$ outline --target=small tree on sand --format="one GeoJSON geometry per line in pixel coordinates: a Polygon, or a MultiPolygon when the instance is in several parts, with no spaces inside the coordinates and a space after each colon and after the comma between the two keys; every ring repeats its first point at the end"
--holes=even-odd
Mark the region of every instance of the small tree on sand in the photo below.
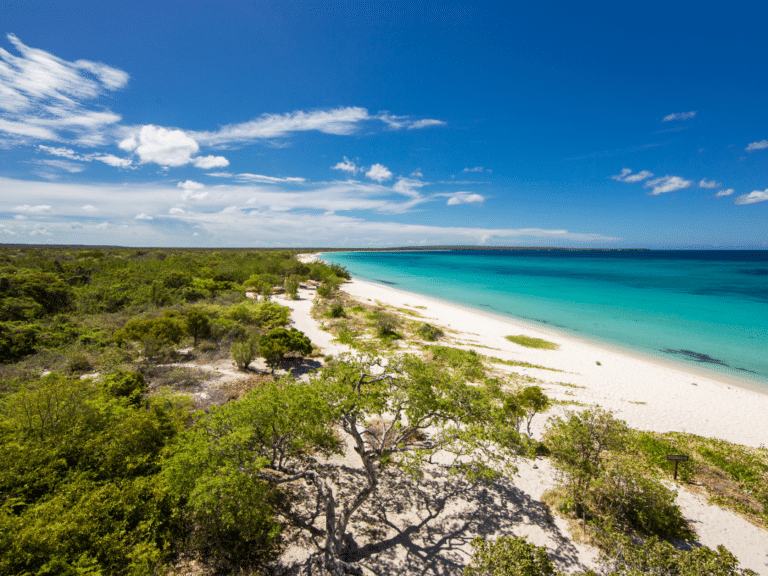
{"type": "MultiPolygon", "coordinates": [[[[274,510],[284,521],[309,533],[316,548],[306,563],[310,574],[363,574],[355,562],[380,551],[376,542],[357,548],[351,532],[351,522],[383,487],[384,479],[418,477],[430,466],[440,467],[476,482],[489,481],[513,470],[512,463],[520,443],[519,433],[506,425],[500,389],[468,385],[463,380],[411,355],[385,362],[363,351],[353,355],[341,355],[307,383],[285,381],[251,391],[244,400],[215,409],[188,434],[171,467],[192,493],[217,503],[216,485],[236,500],[232,490],[252,491],[261,486],[307,492],[314,505],[308,510],[284,507],[274,510]],[[342,454],[344,442],[353,449],[361,467],[329,466],[325,457],[333,453],[342,454]]],[[[384,494],[380,505],[398,507],[398,502],[384,494]]],[[[418,531],[427,521],[403,529],[408,535],[418,531]]]]}
{"type": "Polygon", "coordinates": [[[275,328],[265,335],[262,335],[259,339],[259,353],[271,368],[273,372],[287,353],[292,352],[298,352],[303,355],[307,355],[311,353],[313,348],[310,339],[300,331],[294,328],[287,330],[284,328],[275,328]]]}

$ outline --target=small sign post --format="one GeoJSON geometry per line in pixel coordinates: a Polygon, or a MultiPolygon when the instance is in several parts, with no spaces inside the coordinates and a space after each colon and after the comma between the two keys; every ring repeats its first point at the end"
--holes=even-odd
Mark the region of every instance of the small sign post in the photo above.
{"type": "Polygon", "coordinates": [[[690,457],[686,455],[674,454],[668,454],[665,458],[669,461],[675,461],[674,478],[675,482],[676,481],[678,469],[678,462],[683,461],[688,461],[690,457]]]}

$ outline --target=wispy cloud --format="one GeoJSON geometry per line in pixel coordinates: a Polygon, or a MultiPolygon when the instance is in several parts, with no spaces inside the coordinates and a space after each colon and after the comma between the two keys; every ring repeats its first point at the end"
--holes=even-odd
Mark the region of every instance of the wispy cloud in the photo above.
{"type": "Polygon", "coordinates": [[[734,204],[741,205],[745,205],[768,201],[768,189],[762,191],[754,191],[748,194],[742,195],[735,198],[734,204]]]}
{"type": "Polygon", "coordinates": [[[33,162],[37,164],[57,168],[72,173],[78,173],[82,172],[87,168],[82,164],[81,164],[64,160],[34,160],[33,162]]]}
{"type": "Polygon", "coordinates": [[[269,183],[296,183],[305,182],[306,179],[301,177],[275,177],[249,173],[236,174],[235,178],[240,181],[246,182],[269,183]]]}
{"type": "Polygon", "coordinates": [[[690,111],[688,112],[684,112],[668,114],[662,120],[662,122],[676,121],[681,120],[687,120],[691,119],[695,117],[698,111],[690,111]]]}
{"type": "Polygon", "coordinates": [[[520,228],[497,228],[458,226],[434,226],[401,222],[391,219],[370,219],[337,213],[343,210],[373,210],[383,213],[397,213],[434,198],[404,196],[394,190],[398,183],[403,191],[417,194],[418,181],[399,182],[390,187],[374,183],[350,182],[323,183],[311,189],[296,191],[258,185],[229,185],[210,188],[208,197],[193,205],[177,206],[179,186],[161,185],[96,185],[74,183],[54,184],[0,178],[0,196],[12,206],[33,195],[47,205],[57,205],[56,214],[41,211],[26,221],[1,220],[7,235],[19,238],[49,234],[59,243],[115,243],[135,245],[179,245],[191,242],[193,237],[207,245],[217,246],[238,245],[316,245],[318,237],[331,246],[381,246],[425,243],[434,244],[476,244],[513,242],[520,244],[572,245],[614,242],[617,238],[596,233],[534,227],[520,228]],[[82,218],[81,205],[99,203],[101,220],[97,224],[82,218]],[[154,218],[150,227],[144,217],[137,219],[137,215],[154,218]]]}
{"type": "Polygon", "coordinates": [[[391,171],[387,168],[381,164],[376,163],[371,166],[365,174],[367,178],[374,180],[380,183],[391,179],[393,175],[391,171]]]}
{"type": "Polygon", "coordinates": [[[745,149],[746,151],[751,152],[756,150],[760,150],[768,148],[768,140],[763,140],[750,143],[748,145],[745,149]]]}
{"type": "Polygon", "coordinates": [[[339,162],[335,165],[331,167],[331,169],[344,171],[349,172],[354,175],[361,169],[355,163],[344,156],[343,158],[343,162],[339,162]]]}
{"type": "Polygon", "coordinates": [[[446,122],[435,119],[428,119],[414,120],[408,116],[398,116],[383,112],[376,116],[376,118],[384,122],[392,129],[409,129],[407,130],[420,129],[436,126],[442,126],[446,125],[446,122]]]}
{"type": "Polygon", "coordinates": [[[717,192],[715,195],[716,198],[725,197],[733,195],[735,193],[734,189],[730,188],[731,189],[725,189],[717,192]]]}
{"type": "Polygon", "coordinates": [[[723,185],[717,181],[711,180],[702,179],[699,183],[698,185],[700,188],[709,189],[713,189],[718,188],[723,185]]]}
{"type": "Polygon", "coordinates": [[[646,188],[652,188],[650,195],[657,195],[674,192],[680,190],[688,188],[694,183],[677,176],[665,176],[647,182],[645,185],[646,188]]]}
{"type": "MultiPolygon", "coordinates": [[[[80,154],[71,149],[59,147],[59,148],[42,145],[38,145],[37,149],[50,155],[77,161],[86,162],[99,161],[115,167],[127,168],[133,164],[131,158],[122,158],[109,154],[94,153],[88,154],[80,154]]],[[[51,165],[49,160],[48,164],[51,165]]]]}
{"type": "Polygon", "coordinates": [[[120,70],[101,63],[84,60],[72,62],[61,59],[45,51],[28,47],[12,34],[8,34],[7,38],[21,56],[15,56],[0,47],[0,130],[15,141],[22,143],[33,140],[68,141],[90,146],[105,144],[108,140],[108,130],[121,120],[120,116],[107,110],[94,110],[87,107],[105,94],[126,87],[130,75],[120,70]]]}
{"type": "Polygon", "coordinates": [[[634,183],[639,182],[653,176],[652,172],[645,170],[643,170],[635,174],[632,174],[632,170],[628,168],[623,168],[620,174],[609,177],[614,180],[629,183],[634,183]]]}
{"type": "Polygon", "coordinates": [[[141,213],[141,214],[136,215],[134,219],[139,220],[154,220],[154,217],[150,216],[145,213],[141,213]]]}
{"type": "Polygon", "coordinates": [[[20,205],[13,208],[13,210],[18,212],[35,213],[33,214],[46,213],[51,212],[52,209],[50,205],[37,205],[33,206],[28,204],[20,205]]]}
{"type": "Polygon", "coordinates": [[[450,206],[462,204],[470,204],[474,203],[481,204],[485,201],[485,197],[481,195],[475,193],[467,192],[457,192],[450,195],[447,202],[447,205],[450,206]]]}
{"type": "Polygon", "coordinates": [[[468,172],[471,173],[484,173],[482,172],[492,173],[492,169],[487,169],[480,166],[475,166],[477,167],[471,168],[466,167],[461,171],[466,173],[468,172]]]}

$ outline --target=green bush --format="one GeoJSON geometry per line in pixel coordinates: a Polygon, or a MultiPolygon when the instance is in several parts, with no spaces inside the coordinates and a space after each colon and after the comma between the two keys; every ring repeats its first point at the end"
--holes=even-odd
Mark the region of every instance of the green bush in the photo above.
{"type": "Polygon", "coordinates": [[[433,360],[437,363],[450,367],[455,372],[465,378],[471,380],[481,380],[485,374],[485,367],[483,361],[483,357],[474,350],[465,350],[444,346],[428,346],[427,349],[431,352],[433,360]]]}
{"type": "Polygon", "coordinates": [[[287,353],[292,352],[298,352],[303,355],[307,355],[311,353],[313,348],[310,339],[300,331],[294,328],[287,330],[284,328],[276,328],[259,338],[259,353],[271,368],[273,373],[275,368],[287,353]]]}
{"type": "Polygon", "coordinates": [[[4,363],[13,362],[34,353],[38,342],[38,331],[32,326],[15,323],[4,323],[0,322],[0,363],[4,363]]]}
{"type": "Polygon", "coordinates": [[[115,397],[127,399],[128,403],[134,405],[140,404],[142,397],[147,392],[147,385],[144,377],[141,373],[128,371],[119,371],[104,378],[102,385],[103,389],[110,395],[115,397]]]}
{"type": "Polygon", "coordinates": [[[346,316],[344,308],[342,304],[337,302],[332,304],[330,308],[328,313],[328,317],[333,318],[341,318],[346,316]]]}
{"type": "Polygon", "coordinates": [[[464,568],[463,576],[556,576],[554,565],[548,556],[545,547],[540,547],[527,542],[525,538],[502,536],[492,543],[479,537],[475,538],[472,542],[473,553],[470,564],[464,568]]]}
{"type": "Polygon", "coordinates": [[[91,371],[93,368],[91,361],[85,354],[79,353],[75,353],[66,361],[66,371],[71,374],[82,374],[91,371]]]}
{"type": "Polygon", "coordinates": [[[444,336],[443,330],[438,327],[433,326],[427,323],[423,323],[417,330],[417,332],[424,340],[431,341],[436,341],[444,336]]]}
{"type": "Polygon", "coordinates": [[[233,359],[240,370],[247,370],[250,363],[255,359],[259,352],[259,341],[257,337],[252,336],[252,337],[244,341],[234,343],[232,346],[231,351],[233,359]]]}

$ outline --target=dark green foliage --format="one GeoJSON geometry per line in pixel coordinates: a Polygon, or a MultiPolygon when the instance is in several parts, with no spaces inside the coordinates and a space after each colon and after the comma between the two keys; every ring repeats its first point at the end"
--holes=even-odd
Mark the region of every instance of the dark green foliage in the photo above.
{"type": "Polygon", "coordinates": [[[477,536],[472,542],[473,554],[470,564],[466,566],[463,572],[463,576],[556,576],[553,563],[549,558],[545,548],[528,543],[525,538],[501,537],[492,543],[477,536]]]}
{"type": "Polygon", "coordinates": [[[373,327],[378,337],[385,339],[396,339],[401,337],[397,332],[399,321],[398,317],[394,314],[379,310],[371,313],[371,316],[373,320],[373,327]]]}
{"type": "Polygon", "coordinates": [[[346,316],[344,309],[343,304],[339,302],[334,302],[336,303],[332,304],[327,315],[331,318],[341,318],[346,316]]]}
{"type": "Polygon", "coordinates": [[[0,363],[6,363],[15,361],[34,352],[38,341],[38,331],[32,326],[16,323],[0,323],[0,363]]]}
{"type": "Polygon", "coordinates": [[[154,403],[148,408],[136,409],[123,400],[104,393],[90,383],[53,375],[28,385],[0,402],[0,532],[0,574],[150,574],[167,556],[173,528],[171,502],[157,481],[161,451],[183,426],[180,416],[170,404],[154,403]]]}
{"type": "Polygon", "coordinates": [[[142,373],[126,371],[121,371],[103,378],[102,387],[109,395],[120,398],[125,398],[129,404],[134,405],[140,404],[142,397],[147,392],[147,387],[145,379],[142,373]]]}
{"type": "Polygon", "coordinates": [[[93,369],[93,365],[90,360],[85,354],[79,353],[75,353],[67,360],[66,367],[66,371],[72,374],[83,374],[93,369]]]}
{"type": "Polygon", "coordinates": [[[673,538],[685,538],[691,535],[678,506],[674,504],[675,494],[654,478],[650,467],[633,449],[630,432],[625,422],[613,418],[612,414],[595,406],[580,414],[572,413],[566,418],[553,417],[546,439],[554,464],[563,474],[567,498],[561,505],[561,511],[574,514],[582,519],[595,521],[604,533],[617,529],[624,532],[673,538]]]}
{"type": "Polygon", "coordinates": [[[184,435],[174,456],[166,465],[165,475],[173,492],[185,505],[183,519],[190,527],[193,539],[198,542],[214,541],[204,552],[234,567],[253,567],[269,559],[280,532],[280,527],[273,518],[273,508],[280,501],[274,485],[263,474],[265,467],[281,470],[291,460],[311,450],[320,450],[327,455],[338,450],[338,441],[330,423],[328,406],[323,404],[313,388],[286,380],[268,383],[248,393],[239,401],[211,409],[210,414],[184,435]]]}
{"type": "Polygon", "coordinates": [[[294,328],[287,330],[284,328],[276,328],[259,338],[259,353],[273,370],[278,365],[285,355],[291,352],[298,352],[303,355],[309,355],[312,351],[312,345],[310,339],[300,331],[294,328]]]}
{"type": "Polygon", "coordinates": [[[210,336],[211,330],[210,319],[206,313],[196,308],[193,308],[187,311],[184,325],[186,333],[194,338],[194,346],[197,346],[198,339],[210,336]]]}
{"type": "Polygon", "coordinates": [[[662,576],[757,576],[753,571],[746,569],[739,569],[737,558],[723,546],[719,546],[714,550],[704,546],[696,547],[690,550],[678,550],[669,543],[650,536],[640,547],[625,536],[615,535],[609,540],[607,553],[602,558],[605,567],[610,575],[623,576],[645,576],[650,574],[662,576]]]}
{"type": "Polygon", "coordinates": [[[343,266],[335,263],[332,263],[327,265],[330,270],[332,274],[339,278],[346,280],[350,280],[351,276],[347,269],[343,266]]]}
{"type": "Polygon", "coordinates": [[[115,333],[114,337],[116,341],[131,341],[141,343],[145,354],[150,355],[156,354],[161,346],[172,344],[177,344],[185,333],[184,324],[179,318],[172,315],[167,314],[162,317],[149,319],[135,319],[128,322],[123,329],[115,333]]]}
{"type": "Polygon", "coordinates": [[[424,340],[431,341],[436,341],[444,336],[443,330],[438,327],[433,326],[427,323],[423,323],[417,330],[417,332],[424,340]]]}

